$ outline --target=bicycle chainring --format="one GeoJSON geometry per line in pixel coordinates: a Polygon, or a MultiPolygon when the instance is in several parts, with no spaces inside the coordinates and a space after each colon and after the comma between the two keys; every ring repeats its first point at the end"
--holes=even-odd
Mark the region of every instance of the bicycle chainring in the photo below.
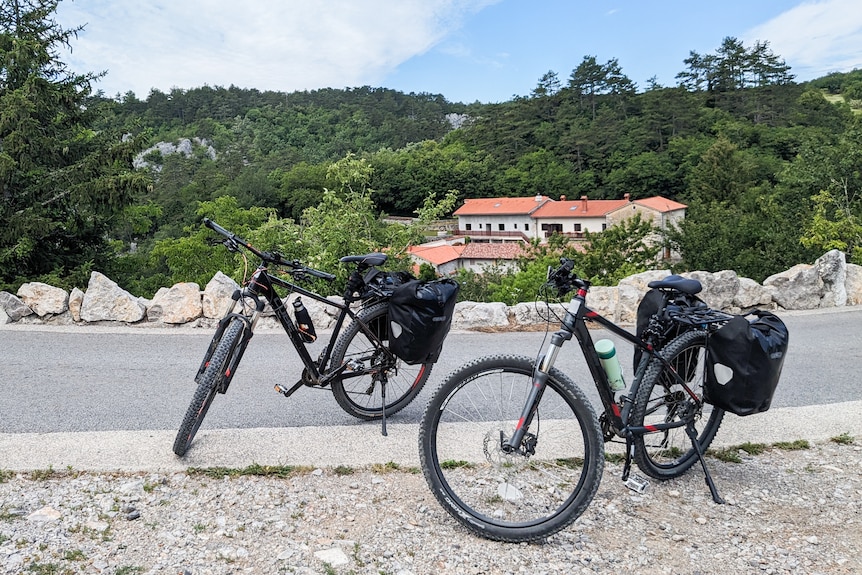
{"type": "Polygon", "coordinates": [[[611,422],[604,411],[599,417],[599,421],[604,441],[607,442],[612,440],[617,437],[617,433],[612,426],[611,422]]]}

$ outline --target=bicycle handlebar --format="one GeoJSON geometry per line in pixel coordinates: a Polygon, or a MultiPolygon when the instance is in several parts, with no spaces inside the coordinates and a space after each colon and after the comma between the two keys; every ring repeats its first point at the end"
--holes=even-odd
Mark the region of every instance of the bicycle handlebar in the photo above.
{"type": "Polygon", "coordinates": [[[203,222],[205,226],[225,237],[228,249],[235,249],[241,246],[248,250],[265,262],[291,267],[295,273],[304,273],[314,277],[328,281],[333,281],[336,276],[327,272],[314,269],[303,265],[297,260],[287,260],[282,255],[277,252],[260,251],[247,241],[208,218],[204,218],[203,222]]]}
{"type": "Polygon", "coordinates": [[[575,261],[568,258],[562,257],[560,260],[560,266],[556,268],[549,268],[547,281],[546,283],[555,287],[561,296],[575,289],[589,288],[591,284],[589,281],[578,277],[573,271],[575,261]]]}

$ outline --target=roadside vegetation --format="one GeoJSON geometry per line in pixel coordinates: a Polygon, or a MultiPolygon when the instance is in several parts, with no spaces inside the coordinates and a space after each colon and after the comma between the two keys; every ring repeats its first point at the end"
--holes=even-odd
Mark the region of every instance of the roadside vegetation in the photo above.
{"type": "MultiPolygon", "coordinates": [[[[219,269],[240,280],[244,263],[211,242],[200,221],[209,216],[258,244],[343,276],[337,259],[345,254],[387,249],[394,268],[406,265],[406,247],[422,242],[428,222],[450,215],[464,198],[545,195],[602,199],[661,195],[688,205],[685,222],[662,239],[683,257],[673,271],[732,269],[757,281],[838,248],[853,262],[862,264],[862,118],[862,70],[829,75],[810,82],[796,82],[791,70],[766,42],[748,46],[729,36],[710,54],[694,53],[681,63],[676,85],[634,85],[614,58],[604,63],[586,55],[567,72],[547,71],[529,93],[498,104],[449,102],[443,94],[411,94],[370,86],[285,93],[210,86],[153,90],[146,97],[98,92],[99,73],[75,74],[57,57],[63,47],[74,46],[79,29],[63,30],[52,19],[60,0],[8,0],[0,9],[0,234],[0,288],[14,293],[24,281],[42,281],[62,288],[85,287],[91,270],[101,271],[135,294],[150,298],[157,289],[183,280],[204,283],[219,269]],[[413,226],[384,223],[383,214],[418,217],[413,226]],[[189,144],[173,151],[155,144],[184,142],[189,144]]],[[[461,272],[462,298],[478,301],[531,301],[547,263],[564,253],[578,259],[580,274],[604,285],[654,265],[644,222],[634,222],[589,237],[576,247],[561,241],[532,247],[513,274],[490,268],[484,275],[461,272]]]]}

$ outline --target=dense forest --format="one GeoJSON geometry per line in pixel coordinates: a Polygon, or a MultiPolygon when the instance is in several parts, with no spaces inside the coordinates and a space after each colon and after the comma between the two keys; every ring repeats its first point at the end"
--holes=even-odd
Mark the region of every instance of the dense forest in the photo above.
{"type": "MultiPolygon", "coordinates": [[[[587,55],[565,76],[547,71],[529,94],[497,105],[455,103],[438,94],[406,94],[377,86],[283,93],[214,86],[151,92],[143,101],[131,93],[111,97],[95,90],[98,75],[72,75],[57,57],[57,46],[72,43],[76,30],[60,30],[52,19],[56,0],[3,0],[0,15],[0,249],[0,289],[15,290],[24,280],[83,287],[91,270],[103,271],[131,292],[146,296],[175,281],[205,281],[218,268],[235,271],[243,264],[210,242],[200,223],[203,216],[213,217],[256,241],[332,271],[348,251],[391,249],[397,263],[408,245],[422,240],[421,225],[397,230],[381,222],[380,214],[419,216],[421,221],[450,214],[463,198],[535,195],[602,198],[665,196],[689,205],[685,223],[664,238],[683,256],[678,271],[732,269],[757,281],[837,247],[862,264],[862,125],[857,112],[862,104],[862,71],[836,73],[807,83],[796,82],[790,68],[764,42],[749,46],[730,36],[711,54],[692,53],[681,63],[676,86],[634,85],[615,59],[602,63],[587,55]]],[[[616,253],[619,271],[644,268],[643,247],[591,236],[588,248],[616,253]]],[[[489,278],[462,278],[491,284],[515,280],[490,273],[489,278]]],[[[549,248],[535,246],[534,258],[550,257],[549,248]]],[[[589,268],[584,273],[615,277],[609,271],[589,268]]],[[[490,297],[493,285],[475,297],[490,297]]]]}

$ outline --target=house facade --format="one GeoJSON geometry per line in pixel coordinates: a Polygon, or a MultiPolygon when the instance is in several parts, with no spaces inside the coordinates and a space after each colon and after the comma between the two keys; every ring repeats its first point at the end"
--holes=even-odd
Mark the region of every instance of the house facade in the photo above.
{"type": "Polygon", "coordinates": [[[531,216],[552,199],[546,196],[537,195],[533,197],[503,198],[486,198],[466,199],[463,205],[453,213],[458,220],[458,235],[468,236],[477,241],[494,241],[498,242],[511,241],[525,241],[537,237],[536,223],[531,216]]]}
{"type": "Polygon", "coordinates": [[[598,233],[638,213],[658,228],[663,229],[684,219],[687,206],[660,196],[633,201],[627,193],[622,200],[591,200],[584,196],[577,200],[553,200],[545,196],[525,198],[468,199],[454,214],[458,219],[458,234],[479,242],[526,241],[536,238],[543,242],[554,233],[574,238],[584,237],[585,232],[598,233]]]}
{"type": "MultiPolygon", "coordinates": [[[[409,248],[414,264],[430,263],[440,275],[449,275],[460,269],[467,269],[479,272],[491,265],[512,268],[522,254],[522,244],[536,239],[544,243],[552,234],[559,234],[576,240],[585,237],[586,232],[598,233],[637,214],[662,231],[684,219],[687,206],[660,196],[634,200],[627,193],[622,200],[591,200],[584,196],[577,200],[556,200],[540,195],[531,197],[466,199],[463,205],[454,212],[458,225],[453,237],[409,248]]],[[[665,251],[663,258],[670,258],[674,255],[665,251]]]]}

